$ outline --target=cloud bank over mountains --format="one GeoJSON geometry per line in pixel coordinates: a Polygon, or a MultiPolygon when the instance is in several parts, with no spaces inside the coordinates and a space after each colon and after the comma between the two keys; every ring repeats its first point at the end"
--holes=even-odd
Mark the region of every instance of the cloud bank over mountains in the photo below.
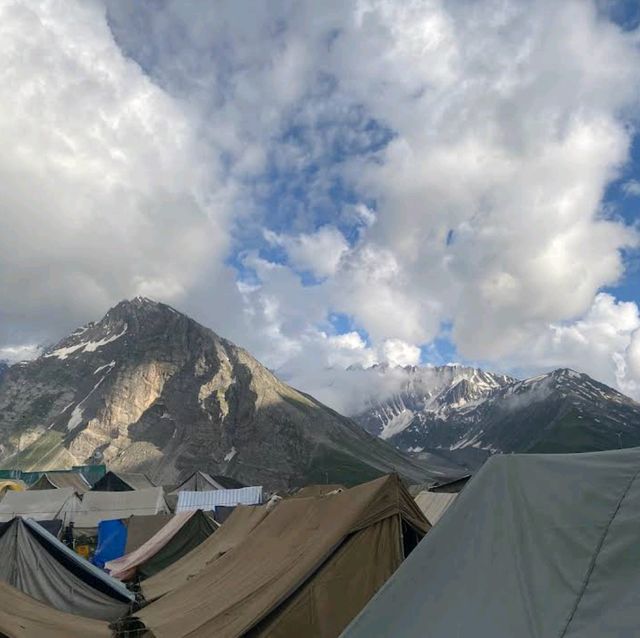
{"type": "Polygon", "coordinates": [[[612,22],[599,4],[583,1],[350,1],[254,3],[250,12],[238,2],[77,2],[11,0],[0,7],[1,56],[0,137],[5,151],[0,161],[0,351],[50,339],[100,314],[117,299],[141,294],[172,303],[244,346],[294,384],[343,409],[351,391],[335,369],[384,361],[402,365],[458,359],[523,373],[569,365],[640,397],[640,318],[636,301],[618,300],[610,289],[625,278],[625,259],[638,245],[636,225],[605,198],[610,183],[623,179],[624,198],[635,201],[637,177],[627,173],[637,117],[640,68],[639,34],[612,22]]]}

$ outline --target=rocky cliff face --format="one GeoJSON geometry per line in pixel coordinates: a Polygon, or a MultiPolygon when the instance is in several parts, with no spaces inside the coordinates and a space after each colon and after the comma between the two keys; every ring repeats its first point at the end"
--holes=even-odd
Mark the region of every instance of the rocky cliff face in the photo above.
{"type": "Polygon", "coordinates": [[[0,378],[0,462],[3,466],[38,467],[60,467],[76,463],[105,462],[113,469],[147,472],[159,482],[173,483],[195,469],[237,477],[243,481],[277,487],[314,482],[357,482],[394,469],[416,483],[432,477],[423,467],[312,398],[284,384],[245,351],[168,306],[140,298],[114,306],[101,321],[84,326],[31,362],[12,365],[0,378]]]}

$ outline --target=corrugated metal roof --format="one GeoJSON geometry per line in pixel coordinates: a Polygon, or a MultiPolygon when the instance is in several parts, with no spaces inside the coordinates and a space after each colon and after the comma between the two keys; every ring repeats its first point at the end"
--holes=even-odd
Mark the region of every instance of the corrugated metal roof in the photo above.
{"type": "Polygon", "coordinates": [[[183,491],[178,494],[178,503],[176,509],[176,513],[200,509],[206,511],[210,511],[214,510],[216,506],[235,506],[239,504],[250,505],[256,505],[262,503],[263,497],[263,490],[262,486],[256,486],[232,490],[225,490],[203,491],[198,492],[192,491],[183,491]]]}

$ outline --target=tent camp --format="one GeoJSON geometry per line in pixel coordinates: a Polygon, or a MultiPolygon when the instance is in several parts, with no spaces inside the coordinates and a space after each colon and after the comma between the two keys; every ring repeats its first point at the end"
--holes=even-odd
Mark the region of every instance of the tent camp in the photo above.
{"type": "Polygon", "coordinates": [[[136,616],[157,638],[206,637],[214,635],[219,638],[268,636],[272,638],[296,636],[335,638],[394,571],[429,527],[420,510],[396,476],[387,476],[343,492],[322,497],[287,499],[281,501],[258,527],[245,539],[182,586],[141,610],[136,616]]]}
{"type": "Polygon", "coordinates": [[[92,486],[92,491],[109,491],[114,492],[122,491],[143,490],[156,487],[146,475],[141,473],[117,473],[112,471],[108,471],[92,486]]]}
{"type": "Polygon", "coordinates": [[[74,489],[78,494],[82,494],[92,488],[83,475],[75,471],[54,471],[43,473],[39,479],[29,487],[29,490],[41,490],[60,489],[69,487],[74,489]]]}
{"type": "Polygon", "coordinates": [[[0,527],[0,579],[34,598],[59,610],[97,619],[113,620],[127,613],[134,597],[123,585],[83,559],[31,519],[16,518],[0,527]]]}
{"type": "Polygon", "coordinates": [[[245,540],[256,527],[261,524],[270,511],[267,505],[260,506],[239,506],[235,508],[229,517],[219,529],[202,543],[179,560],[141,583],[141,591],[145,599],[149,601],[154,600],[185,584],[223,555],[245,540]]]}
{"type": "Polygon", "coordinates": [[[256,505],[263,503],[263,488],[259,486],[236,489],[207,491],[200,492],[186,491],[179,492],[176,513],[197,510],[210,511],[214,511],[217,506],[256,505]]]}
{"type": "Polygon", "coordinates": [[[46,520],[61,519],[66,526],[74,516],[76,511],[80,506],[80,501],[74,489],[69,487],[60,489],[29,491],[11,491],[6,493],[0,504],[0,521],[8,521],[17,516],[29,517],[38,520],[46,520]]]}
{"type": "Polygon", "coordinates": [[[0,582],[0,636],[11,638],[109,638],[113,635],[106,622],[85,618],[56,610],[40,602],[5,583],[0,582]]]}
{"type": "Polygon", "coordinates": [[[143,579],[150,577],[177,561],[199,545],[216,531],[217,526],[211,517],[198,510],[175,515],[168,523],[143,545],[133,552],[115,560],[109,562],[104,566],[114,577],[124,581],[130,581],[136,578],[143,579]]]}
{"type": "Polygon", "coordinates": [[[165,512],[161,512],[157,514],[148,516],[132,516],[125,521],[127,528],[127,536],[125,554],[129,554],[137,549],[145,543],[170,521],[173,515],[165,512]]]}
{"type": "Polygon", "coordinates": [[[429,522],[432,526],[436,524],[447,509],[453,502],[458,495],[455,493],[436,493],[423,490],[414,499],[429,522]]]}
{"type": "Polygon", "coordinates": [[[506,455],[492,457],[465,488],[445,516],[342,636],[346,638],[458,638],[472,636],[479,638],[539,638],[543,637],[576,638],[624,637],[637,635],[640,624],[640,448],[597,453],[538,455],[506,455]]]}
{"type": "Polygon", "coordinates": [[[162,487],[153,487],[147,489],[109,492],[105,491],[90,491],[83,496],[82,503],[74,517],[75,528],[97,528],[99,522],[104,520],[125,519],[131,516],[140,516],[153,515],[163,512],[168,512],[162,487]]]}

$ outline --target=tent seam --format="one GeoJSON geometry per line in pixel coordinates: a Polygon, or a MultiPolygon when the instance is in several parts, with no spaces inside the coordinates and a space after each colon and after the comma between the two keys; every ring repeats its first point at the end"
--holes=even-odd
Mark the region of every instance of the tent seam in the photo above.
{"type": "Polygon", "coordinates": [[[559,635],[559,638],[564,638],[573,620],[587,588],[598,558],[603,547],[611,526],[620,511],[622,504],[640,473],[640,469],[638,469],[631,478],[625,489],[621,495],[611,516],[596,546],[579,592],[566,622],[559,635]]]}

